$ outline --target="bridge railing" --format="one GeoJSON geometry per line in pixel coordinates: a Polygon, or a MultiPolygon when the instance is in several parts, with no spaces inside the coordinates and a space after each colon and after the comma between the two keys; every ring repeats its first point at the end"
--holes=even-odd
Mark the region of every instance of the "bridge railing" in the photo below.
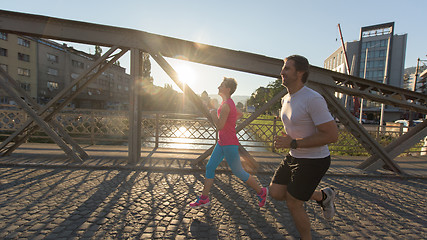
{"type": "MultiPolygon", "coordinates": [[[[216,143],[218,136],[212,125],[203,117],[195,115],[158,112],[143,112],[141,126],[143,146],[194,148],[204,149],[216,143]]],[[[129,126],[128,111],[94,110],[64,110],[54,117],[74,139],[81,144],[116,145],[124,145],[128,143],[129,126]]],[[[264,116],[259,118],[237,133],[240,142],[243,146],[263,151],[278,151],[273,146],[274,136],[283,132],[283,126],[279,118],[264,116]]],[[[348,132],[344,126],[339,124],[339,139],[336,143],[328,145],[333,155],[369,155],[353,135],[348,132]]],[[[25,112],[20,110],[0,109],[0,140],[2,141],[22,125],[29,118],[25,112]]],[[[406,132],[409,128],[402,126],[396,126],[362,125],[381,145],[385,146],[406,132]]],[[[425,141],[421,141],[404,153],[413,155],[426,154],[426,149],[423,145],[425,141]]],[[[53,142],[44,132],[40,131],[30,137],[29,142],[53,142]]]]}

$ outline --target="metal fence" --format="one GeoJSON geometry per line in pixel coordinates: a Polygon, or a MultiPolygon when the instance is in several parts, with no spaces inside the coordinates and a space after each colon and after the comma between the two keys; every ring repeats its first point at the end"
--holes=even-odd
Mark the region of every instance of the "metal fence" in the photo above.
{"type": "MultiPolygon", "coordinates": [[[[143,112],[141,126],[143,146],[155,146],[175,148],[207,148],[216,143],[218,136],[214,127],[203,117],[195,115],[158,112],[143,112]]],[[[64,111],[56,115],[55,120],[59,122],[70,135],[79,143],[92,144],[126,145],[128,141],[129,125],[128,112],[122,111],[88,110],[75,110],[71,111],[64,111]]],[[[243,146],[263,151],[276,151],[273,147],[274,136],[283,131],[283,126],[280,120],[269,116],[259,118],[237,133],[240,142],[243,146]]],[[[333,155],[369,155],[353,135],[348,132],[343,125],[339,125],[339,140],[335,143],[329,145],[330,150],[333,155]]],[[[25,112],[18,110],[0,110],[0,136],[1,142],[29,119],[25,112]]],[[[383,127],[375,125],[363,125],[366,129],[381,145],[385,146],[406,132],[408,128],[403,126],[383,127]]],[[[40,131],[31,136],[29,142],[52,142],[44,132],[40,131]]],[[[426,153],[425,147],[423,147],[424,141],[421,141],[403,154],[419,155],[421,152],[426,153]]],[[[238,120],[241,122],[245,118],[238,120]]]]}

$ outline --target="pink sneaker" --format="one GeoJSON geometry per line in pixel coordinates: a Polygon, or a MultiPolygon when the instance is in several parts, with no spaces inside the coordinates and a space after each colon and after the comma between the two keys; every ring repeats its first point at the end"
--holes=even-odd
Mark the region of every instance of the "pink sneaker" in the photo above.
{"type": "Polygon", "coordinates": [[[257,195],[259,202],[259,207],[263,207],[265,204],[268,194],[268,188],[264,187],[262,188],[262,192],[261,194],[257,194],[257,195]]]}
{"type": "Polygon", "coordinates": [[[196,202],[191,203],[188,205],[192,208],[195,208],[206,207],[210,205],[210,201],[208,196],[206,199],[202,199],[200,195],[199,198],[198,196],[196,202]]]}

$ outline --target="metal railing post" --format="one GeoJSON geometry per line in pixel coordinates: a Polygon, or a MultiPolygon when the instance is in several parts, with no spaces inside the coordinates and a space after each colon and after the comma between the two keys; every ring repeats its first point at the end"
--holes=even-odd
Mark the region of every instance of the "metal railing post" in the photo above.
{"type": "Polygon", "coordinates": [[[273,127],[272,142],[272,151],[273,153],[277,152],[275,150],[274,143],[274,139],[276,135],[276,126],[277,118],[276,115],[273,119],[273,127]]]}
{"type": "Polygon", "coordinates": [[[93,110],[92,110],[90,114],[91,118],[91,144],[94,145],[95,145],[95,126],[96,128],[95,118],[93,110]]]}
{"type": "Polygon", "coordinates": [[[160,128],[159,123],[159,113],[156,113],[155,124],[156,129],[155,132],[155,148],[158,148],[159,144],[159,126],[160,128]]]}

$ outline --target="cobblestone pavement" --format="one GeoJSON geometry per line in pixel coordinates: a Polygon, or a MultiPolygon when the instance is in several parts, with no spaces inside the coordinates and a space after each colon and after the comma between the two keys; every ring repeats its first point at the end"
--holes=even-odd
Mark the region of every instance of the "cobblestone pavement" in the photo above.
{"type": "MultiPolygon", "coordinates": [[[[1,167],[0,172],[0,239],[175,239],[298,239],[298,234],[285,204],[269,199],[265,208],[258,209],[255,193],[231,173],[224,172],[217,174],[214,186],[211,191],[212,207],[197,211],[186,206],[200,193],[204,179],[202,171],[187,172],[176,169],[165,171],[154,170],[144,171],[137,170],[42,168],[18,167],[1,167]]],[[[314,239],[427,239],[427,204],[426,197],[427,179],[415,178],[408,179],[365,176],[332,176],[328,175],[321,183],[320,187],[331,186],[338,190],[338,197],[336,203],[338,212],[333,223],[323,219],[320,207],[314,202],[307,203],[306,207],[311,219],[314,239]]],[[[258,178],[263,185],[267,185],[271,179],[271,174],[259,174],[258,178]]]]}

